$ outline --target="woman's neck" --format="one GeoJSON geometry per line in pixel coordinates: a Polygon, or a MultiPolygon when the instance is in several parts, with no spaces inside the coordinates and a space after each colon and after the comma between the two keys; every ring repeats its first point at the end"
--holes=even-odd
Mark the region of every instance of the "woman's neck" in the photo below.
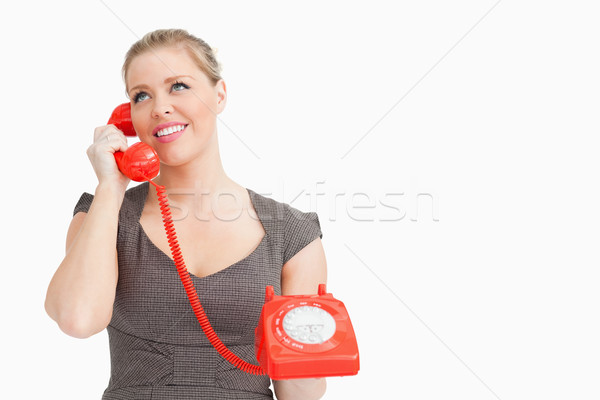
{"type": "Polygon", "coordinates": [[[168,189],[180,189],[201,188],[202,190],[214,193],[226,186],[232,181],[226,174],[219,157],[215,159],[202,158],[183,165],[175,166],[161,165],[160,174],[153,182],[164,186],[168,189]]]}
{"type": "MultiPolygon", "coordinates": [[[[165,186],[171,206],[187,210],[193,210],[197,214],[202,214],[209,218],[215,208],[236,208],[245,204],[247,195],[246,190],[228,177],[224,169],[218,151],[211,154],[205,154],[186,164],[175,166],[161,165],[160,175],[153,180],[156,184],[165,186]]],[[[154,203],[158,202],[156,192],[151,190],[148,199],[154,203]]]]}

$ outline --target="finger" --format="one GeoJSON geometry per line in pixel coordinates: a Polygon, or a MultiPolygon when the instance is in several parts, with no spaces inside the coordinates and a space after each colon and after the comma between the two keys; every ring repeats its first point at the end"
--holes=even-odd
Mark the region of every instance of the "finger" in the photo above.
{"type": "Polygon", "coordinates": [[[107,125],[110,127],[115,127],[113,128],[121,134],[119,135],[122,135],[125,139],[126,137],[122,130],[115,125],[113,124],[107,125]]]}
{"type": "Polygon", "coordinates": [[[106,125],[98,127],[94,130],[94,142],[100,143],[105,140],[105,137],[110,135],[115,136],[122,138],[126,143],[126,138],[122,131],[118,129],[113,125],[106,125]]]}
{"type": "Polygon", "coordinates": [[[99,144],[107,146],[113,153],[117,151],[124,151],[128,148],[127,139],[122,134],[120,135],[115,132],[109,132],[105,137],[104,135],[104,140],[101,139],[99,144]]]}
{"type": "Polygon", "coordinates": [[[128,146],[127,140],[124,136],[121,138],[119,138],[118,144],[119,146],[117,151],[121,151],[124,152],[127,150],[128,146]]]}

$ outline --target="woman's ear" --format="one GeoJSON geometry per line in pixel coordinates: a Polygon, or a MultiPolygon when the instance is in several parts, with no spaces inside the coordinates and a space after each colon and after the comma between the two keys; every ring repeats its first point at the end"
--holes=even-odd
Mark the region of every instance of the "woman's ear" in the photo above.
{"type": "Polygon", "coordinates": [[[216,109],[217,114],[219,114],[224,110],[227,100],[226,84],[225,83],[223,79],[220,79],[215,86],[215,89],[217,97],[217,111],[216,109]]]}

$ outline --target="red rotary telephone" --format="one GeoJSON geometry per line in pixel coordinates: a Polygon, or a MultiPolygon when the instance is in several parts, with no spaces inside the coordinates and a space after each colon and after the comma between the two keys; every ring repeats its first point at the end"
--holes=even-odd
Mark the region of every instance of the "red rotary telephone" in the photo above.
{"type": "MultiPolygon", "coordinates": [[[[203,330],[213,347],[227,360],[241,370],[256,375],[268,374],[270,378],[275,380],[353,375],[357,374],[359,369],[359,355],[356,339],[348,313],[343,303],[327,292],[324,284],[319,285],[318,295],[292,296],[276,296],[272,286],[266,286],[266,295],[258,326],[255,330],[255,356],[260,365],[254,365],[243,360],[229,350],[216,335],[204,312],[180,251],[164,187],[156,184],[151,180],[159,174],[159,159],[154,149],[146,144],[139,142],[129,147],[126,152],[115,152],[115,158],[118,166],[122,173],[137,182],[147,181],[156,188],[166,233],[176,267],[193,310],[203,330]]],[[[131,119],[129,102],[120,105],[114,110],[108,123],[114,125],[129,137],[136,135],[131,119]]]]}

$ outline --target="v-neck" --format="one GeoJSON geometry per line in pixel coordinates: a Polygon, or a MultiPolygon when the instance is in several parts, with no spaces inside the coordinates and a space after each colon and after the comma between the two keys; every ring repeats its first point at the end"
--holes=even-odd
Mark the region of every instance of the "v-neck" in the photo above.
{"type": "MultiPolygon", "coordinates": [[[[257,207],[254,196],[257,195],[251,190],[247,188],[246,189],[249,195],[250,201],[265,232],[261,240],[255,248],[245,257],[219,270],[205,276],[198,276],[188,271],[188,274],[194,279],[201,280],[213,277],[248,261],[258,253],[266,243],[269,233],[265,224],[261,218],[261,214],[260,207],[257,207]]],[[[146,233],[140,221],[141,217],[147,198],[150,184],[146,182],[141,185],[145,186],[144,191],[139,198],[140,204],[138,204],[139,213],[136,217],[137,224],[143,238],[149,245],[152,248],[164,258],[175,268],[175,264],[173,259],[156,245],[149,237],[146,233]]],[[[185,254],[183,254],[184,262],[185,260],[185,254]]]]}

